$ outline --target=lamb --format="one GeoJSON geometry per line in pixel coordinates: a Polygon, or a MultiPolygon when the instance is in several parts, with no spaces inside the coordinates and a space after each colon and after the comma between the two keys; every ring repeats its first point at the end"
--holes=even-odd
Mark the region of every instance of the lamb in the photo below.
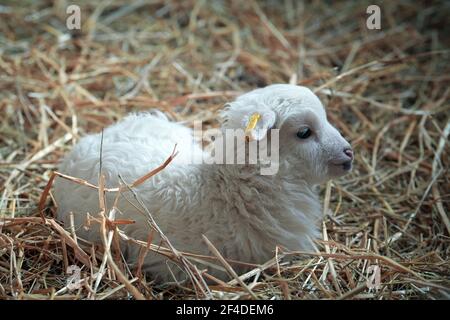
{"type": "MultiPolygon", "coordinates": [[[[106,179],[106,187],[116,187],[121,182],[119,175],[129,184],[163,162],[177,143],[179,153],[168,167],[138,187],[136,191],[160,228],[179,251],[211,255],[202,238],[204,234],[226,259],[259,264],[273,257],[276,245],[292,250],[312,250],[314,240],[320,235],[318,226],[322,214],[321,205],[316,190],[317,185],[348,173],[352,167],[353,153],[350,145],[327,120],[326,113],[318,97],[306,87],[283,84],[274,84],[242,95],[226,106],[222,113],[222,129],[250,129],[249,136],[260,143],[270,140],[272,130],[279,129],[279,169],[275,175],[262,175],[259,171],[261,164],[206,164],[201,160],[211,156],[195,142],[192,130],[178,123],[169,121],[162,113],[133,114],[104,130],[102,152],[102,171],[106,179]],[[252,127],[249,122],[253,114],[261,115],[259,122],[252,127]]],[[[98,195],[87,187],[57,178],[54,194],[58,206],[57,216],[66,226],[70,226],[70,213],[73,213],[75,227],[79,236],[95,243],[100,242],[99,230],[94,226],[86,228],[87,213],[94,215],[99,212],[98,195]]],[[[102,134],[93,134],[82,138],[60,165],[59,172],[97,184],[100,167],[99,153],[102,134]]],[[[136,223],[120,226],[129,237],[146,241],[150,232],[146,219],[129,200],[120,198],[117,206],[122,219],[132,219],[136,223]]],[[[181,280],[187,278],[182,270],[168,265],[165,257],[154,254],[148,254],[141,269],[160,281],[181,280]]],[[[139,253],[137,245],[130,243],[121,243],[124,256],[131,266],[136,265],[139,253]]],[[[209,270],[211,274],[221,278],[227,278],[221,271],[209,270]]],[[[108,208],[112,208],[114,193],[107,197],[108,208]]],[[[153,240],[156,244],[161,240],[155,236],[153,240]]],[[[243,271],[236,265],[237,272],[243,271]]]]}

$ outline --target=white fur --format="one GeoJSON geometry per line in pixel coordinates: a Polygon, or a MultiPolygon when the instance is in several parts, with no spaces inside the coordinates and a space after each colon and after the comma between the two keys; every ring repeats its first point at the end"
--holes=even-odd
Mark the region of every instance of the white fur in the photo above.
{"type": "MultiPolygon", "coordinates": [[[[272,85],[249,92],[228,105],[223,112],[223,128],[243,128],[242,119],[256,111],[262,113],[272,113],[276,128],[280,128],[280,171],[274,176],[261,176],[256,165],[224,165],[188,164],[192,157],[198,159],[207,156],[194,141],[191,129],[167,120],[164,116],[147,113],[128,116],[120,122],[109,127],[104,132],[102,170],[106,177],[106,187],[115,187],[119,185],[119,173],[128,184],[162,163],[171,153],[176,142],[180,153],[167,168],[138,187],[136,191],[162,230],[176,249],[183,251],[211,255],[202,238],[203,233],[226,258],[253,263],[262,263],[271,258],[277,245],[293,250],[311,250],[311,241],[319,235],[317,225],[321,217],[321,206],[315,191],[316,185],[346,172],[339,163],[347,159],[342,150],[350,146],[327,121],[325,112],[318,98],[307,88],[290,85],[272,85]],[[314,134],[308,139],[302,140],[297,137],[296,133],[301,126],[309,126],[314,134]]],[[[73,211],[78,235],[90,241],[99,242],[98,227],[94,223],[88,231],[84,227],[87,212],[94,216],[99,212],[98,196],[95,190],[58,178],[55,187],[55,196],[58,207],[58,217],[69,227],[69,213],[73,211]]],[[[97,184],[99,171],[100,133],[83,137],[62,163],[59,170],[63,173],[97,184]]],[[[150,230],[145,218],[127,199],[121,198],[117,207],[123,215],[116,218],[136,220],[134,224],[119,227],[129,236],[146,241],[150,230]]],[[[166,258],[150,252],[146,258],[143,269],[163,281],[172,279],[167,265],[178,279],[186,278],[180,268],[166,262],[166,258]]],[[[135,265],[139,250],[135,244],[123,243],[124,255],[130,264],[135,265]]],[[[106,198],[111,209],[114,193],[106,198]]],[[[136,204],[130,192],[125,192],[126,197],[136,204]]],[[[213,275],[224,277],[220,272],[210,270],[213,275]]],[[[157,243],[161,240],[156,236],[153,243],[157,243]]]]}

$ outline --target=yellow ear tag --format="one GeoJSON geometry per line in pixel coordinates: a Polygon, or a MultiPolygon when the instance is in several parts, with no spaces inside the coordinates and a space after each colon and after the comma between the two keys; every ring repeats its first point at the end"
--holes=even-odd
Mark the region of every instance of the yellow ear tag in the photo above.
{"type": "Polygon", "coordinates": [[[262,116],[258,113],[253,113],[250,118],[248,122],[247,126],[245,130],[246,135],[247,134],[256,127],[257,124],[261,117],[262,116]]]}

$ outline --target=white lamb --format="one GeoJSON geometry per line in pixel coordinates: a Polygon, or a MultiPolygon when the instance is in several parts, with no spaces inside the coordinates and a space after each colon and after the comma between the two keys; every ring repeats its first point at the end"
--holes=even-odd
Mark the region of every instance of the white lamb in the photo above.
{"type": "MultiPolygon", "coordinates": [[[[320,100],[308,88],[292,85],[276,84],[244,94],[228,105],[223,112],[223,128],[245,129],[245,119],[256,113],[263,116],[250,135],[262,143],[270,138],[270,129],[280,129],[279,169],[276,175],[260,175],[260,164],[191,164],[194,157],[199,162],[206,156],[201,147],[195,143],[191,129],[170,121],[161,114],[144,113],[131,115],[104,130],[102,161],[102,171],[106,177],[106,187],[117,187],[121,181],[119,175],[129,184],[161,164],[170,155],[175,144],[179,153],[166,169],[136,188],[136,192],[174,247],[181,251],[207,255],[211,255],[202,237],[203,233],[225,258],[252,263],[262,263],[273,257],[276,245],[292,250],[310,250],[314,239],[320,235],[318,226],[322,213],[315,186],[328,180],[343,175],[351,170],[353,155],[350,145],[328,121],[320,100]]],[[[98,194],[92,189],[58,177],[54,193],[58,208],[58,217],[68,227],[70,223],[70,212],[73,212],[78,235],[89,241],[100,242],[98,227],[93,223],[88,230],[85,225],[88,211],[94,217],[99,211],[98,194]]],[[[83,137],[61,164],[60,172],[97,184],[100,166],[100,153],[101,133],[83,137]]],[[[121,198],[117,207],[123,215],[116,218],[136,220],[134,224],[125,225],[120,227],[128,236],[146,241],[150,230],[144,215],[125,199],[121,198]]],[[[168,265],[165,257],[148,253],[142,269],[161,281],[187,278],[181,268],[168,265]]],[[[123,243],[123,254],[131,266],[136,264],[140,248],[135,244],[123,243]]],[[[110,209],[114,198],[113,194],[106,198],[110,209]]],[[[209,270],[211,274],[224,278],[220,271],[209,270]]],[[[156,236],[153,243],[159,243],[160,239],[156,236]]],[[[238,264],[235,269],[242,272],[238,264]]]]}

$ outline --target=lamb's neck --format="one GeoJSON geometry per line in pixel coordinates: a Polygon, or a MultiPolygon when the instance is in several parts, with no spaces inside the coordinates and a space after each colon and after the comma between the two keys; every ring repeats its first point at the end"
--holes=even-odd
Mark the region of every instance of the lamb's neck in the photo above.
{"type": "Polygon", "coordinates": [[[206,165],[202,164],[199,169],[204,181],[205,192],[216,197],[224,196],[225,191],[229,200],[234,201],[240,201],[244,202],[251,214],[259,215],[261,210],[277,216],[284,215],[294,214],[291,209],[295,206],[306,211],[317,211],[318,200],[315,187],[309,184],[301,175],[289,173],[289,168],[281,166],[277,175],[261,175],[259,166],[252,165],[216,165],[218,164],[206,165]]]}
{"type": "Polygon", "coordinates": [[[273,197],[277,195],[273,194],[281,187],[282,181],[278,175],[261,175],[259,166],[253,165],[231,165],[214,164],[210,165],[203,165],[201,169],[203,176],[213,183],[207,185],[213,189],[215,185],[219,190],[236,190],[256,187],[256,190],[262,194],[267,193],[273,197]]]}
{"type": "Polygon", "coordinates": [[[295,250],[307,248],[306,243],[310,243],[309,239],[317,236],[317,223],[321,216],[321,206],[313,186],[309,185],[305,180],[291,177],[281,170],[278,175],[268,176],[260,175],[255,168],[242,165],[212,165],[200,168],[204,175],[208,180],[204,185],[204,194],[208,194],[206,206],[220,208],[220,215],[227,215],[231,228],[241,228],[242,234],[247,234],[251,241],[260,241],[273,248],[277,245],[282,245],[287,248],[295,250]]]}
{"type": "Polygon", "coordinates": [[[281,188],[285,184],[296,185],[302,188],[307,188],[313,190],[314,186],[310,185],[301,174],[293,174],[288,167],[281,164],[278,173],[265,175],[261,174],[262,170],[261,166],[244,164],[240,165],[236,164],[232,165],[222,164],[201,164],[196,169],[196,171],[201,173],[203,178],[214,181],[218,177],[223,178],[219,181],[232,185],[252,186],[261,184],[265,185],[266,184],[272,187],[268,190],[273,197],[274,190],[281,188]]]}

